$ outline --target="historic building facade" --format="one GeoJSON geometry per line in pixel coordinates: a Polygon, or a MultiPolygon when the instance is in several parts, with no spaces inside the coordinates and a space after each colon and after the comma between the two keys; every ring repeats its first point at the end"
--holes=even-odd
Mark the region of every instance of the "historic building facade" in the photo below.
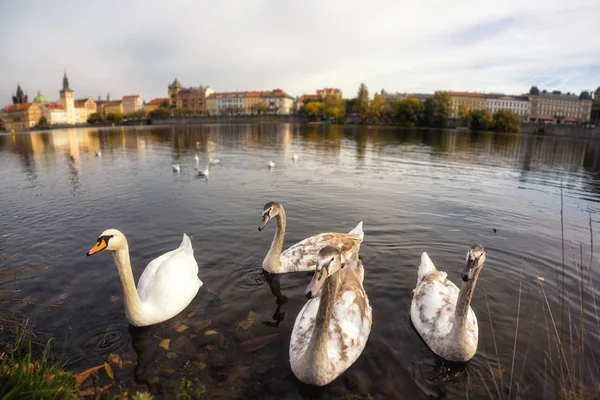
{"type": "Polygon", "coordinates": [[[222,92],[212,93],[207,97],[207,110],[210,115],[246,115],[267,113],[274,114],[288,114],[292,113],[294,105],[294,98],[279,88],[271,91],[222,92]]]}
{"type": "Polygon", "coordinates": [[[2,120],[5,127],[9,132],[14,131],[20,131],[32,128],[38,124],[41,116],[41,110],[39,104],[35,103],[19,103],[8,105],[0,114],[0,118],[2,120]]]}
{"type": "Polygon", "coordinates": [[[518,115],[522,121],[526,121],[529,115],[529,100],[527,96],[509,96],[501,94],[487,94],[485,97],[485,108],[489,110],[493,114],[501,110],[508,110],[512,111],[518,115]]]}
{"type": "Polygon", "coordinates": [[[584,123],[590,121],[592,105],[592,100],[586,99],[580,99],[578,95],[555,93],[540,93],[539,95],[531,94],[528,96],[530,104],[530,110],[529,121],[543,121],[563,123],[584,123]]]}
{"type": "Polygon", "coordinates": [[[142,98],[138,95],[127,95],[122,98],[123,112],[126,115],[134,113],[140,110],[142,110],[143,106],[143,102],[142,98]]]}
{"type": "Polygon", "coordinates": [[[155,98],[144,104],[144,111],[148,113],[157,109],[160,108],[161,104],[169,104],[169,98],[155,98]]]}
{"type": "Polygon", "coordinates": [[[485,109],[486,103],[485,95],[481,93],[469,92],[453,92],[451,91],[447,93],[450,95],[452,103],[451,104],[451,117],[455,118],[459,118],[459,114],[461,109],[465,109],[469,111],[480,110],[485,109]]]}
{"type": "Polygon", "coordinates": [[[594,99],[592,104],[591,111],[590,122],[598,126],[600,125],[600,87],[598,87],[595,92],[594,95],[594,99]]]}
{"type": "Polygon", "coordinates": [[[173,108],[180,108],[190,110],[194,113],[199,114],[204,114],[208,113],[207,98],[214,92],[210,87],[201,85],[202,86],[196,87],[184,88],[176,78],[172,83],[168,85],[168,90],[170,105],[173,108]]]}

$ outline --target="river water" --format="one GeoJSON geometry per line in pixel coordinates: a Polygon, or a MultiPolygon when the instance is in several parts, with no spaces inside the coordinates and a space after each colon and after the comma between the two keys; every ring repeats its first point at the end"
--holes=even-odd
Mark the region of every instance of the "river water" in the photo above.
{"type": "MultiPolygon", "coordinates": [[[[600,142],[574,139],[520,135],[388,128],[269,124],[261,125],[219,125],[93,129],[85,128],[0,136],[0,213],[3,257],[16,254],[3,265],[31,267],[14,286],[22,300],[12,308],[25,314],[41,337],[54,337],[53,354],[77,372],[103,363],[112,352],[124,360],[123,368],[114,367],[114,389],[151,391],[159,398],[174,398],[184,377],[194,390],[204,390],[206,399],[245,398],[385,399],[495,397],[500,390],[528,398],[555,398],[560,390],[559,365],[552,320],[568,348],[570,309],[572,326],[579,325],[580,286],[584,305],[584,370],[595,368],[588,349],[598,349],[597,314],[593,306],[593,283],[600,287],[600,276],[590,246],[590,225],[595,230],[600,197],[600,142]],[[260,267],[274,234],[274,224],[258,233],[263,205],[276,200],[285,206],[288,220],[285,247],[319,232],[346,232],[364,220],[365,239],[360,251],[366,271],[364,285],[374,311],[372,332],[363,354],[348,371],[325,388],[315,388],[300,383],[289,369],[288,346],[295,317],[306,300],[303,294],[310,277],[305,273],[269,277],[260,267]],[[409,310],[421,253],[426,250],[435,264],[458,285],[468,247],[481,242],[489,253],[471,304],[479,320],[479,353],[467,364],[449,364],[432,355],[411,324],[409,310]],[[127,235],[136,280],[150,260],[178,246],[183,232],[191,237],[204,285],[191,305],[176,318],[159,325],[141,329],[130,327],[124,316],[122,292],[115,264],[108,253],[84,257],[104,229],[117,228],[127,235]],[[194,154],[203,167],[211,156],[222,160],[211,168],[209,181],[196,177],[194,154]],[[564,243],[561,247],[561,187],[564,218],[564,243]],[[172,172],[173,162],[181,165],[181,174],[172,172]],[[573,307],[560,303],[567,295],[573,307]],[[169,350],[159,345],[169,338],[169,350]]],[[[112,382],[104,373],[97,374],[102,384],[112,382]]]]}

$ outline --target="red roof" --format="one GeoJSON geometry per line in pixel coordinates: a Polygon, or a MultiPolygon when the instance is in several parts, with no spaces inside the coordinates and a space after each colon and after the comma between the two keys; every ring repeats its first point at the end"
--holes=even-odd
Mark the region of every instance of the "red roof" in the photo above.
{"type": "Polygon", "coordinates": [[[133,99],[140,98],[140,96],[138,95],[126,95],[128,96],[123,96],[123,100],[129,99],[133,99]]]}
{"type": "Polygon", "coordinates": [[[17,104],[13,104],[9,105],[6,107],[6,111],[21,110],[28,109],[31,105],[33,103],[19,103],[17,104]]]}
{"type": "Polygon", "coordinates": [[[120,100],[115,100],[113,101],[107,101],[102,105],[107,106],[114,106],[122,104],[120,100]]]}
{"type": "Polygon", "coordinates": [[[157,98],[153,99],[145,104],[148,105],[160,105],[161,102],[165,101],[169,102],[169,98],[157,98]]]}
{"type": "Polygon", "coordinates": [[[485,95],[481,93],[471,92],[453,92],[451,91],[447,93],[451,96],[460,97],[472,97],[481,98],[485,97],[485,95]]]}

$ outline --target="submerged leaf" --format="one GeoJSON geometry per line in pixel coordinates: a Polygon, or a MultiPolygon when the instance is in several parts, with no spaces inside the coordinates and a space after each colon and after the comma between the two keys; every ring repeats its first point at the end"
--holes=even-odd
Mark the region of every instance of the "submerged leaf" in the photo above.
{"type": "Polygon", "coordinates": [[[187,316],[188,317],[190,318],[194,316],[196,314],[194,313],[196,312],[192,311],[188,313],[187,316]]]}
{"type": "Polygon", "coordinates": [[[195,362],[196,366],[197,365],[199,369],[202,369],[206,368],[206,363],[202,361],[195,362]]]}
{"type": "Polygon", "coordinates": [[[113,303],[119,300],[121,298],[118,296],[113,296],[115,295],[111,296],[110,301],[113,303]]]}
{"type": "Polygon", "coordinates": [[[168,352],[167,354],[167,358],[172,359],[176,358],[177,357],[177,353],[173,352],[168,352]]]}
{"type": "Polygon", "coordinates": [[[77,386],[80,386],[87,378],[91,373],[96,371],[104,367],[104,365],[100,365],[100,366],[93,367],[80,373],[75,375],[75,378],[77,386]]]}
{"type": "Polygon", "coordinates": [[[258,314],[252,311],[249,311],[247,319],[238,323],[238,327],[240,327],[246,330],[250,328],[253,324],[260,316],[260,314],[258,314]]]}
{"type": "Polygon", "coordinates": [[[200,321],[195,324],[195,331],[198,332],[207,327],[211,324],[211,320],[210,319],[208,320],[204,320],[200,321]]]}
{"type": "Polygon", "coordinates": [[[545,281],[544,277],[538,276],[537,279],[541,281],[545,281]]]}
{"type": "Polygon", "coordinates": [[[181,324],[177,327],[176,331],[180,333],[188,329],[189,327],[183,324],[181,324]]]}
{"type": "Polygon", "coordinates": [[[95,387],[91,387],[81,391],[78,394],[79,397],[93,396],[94,395],[106,392],[112,387],[112,384],[107,384],[107,385],[100,389],[99,390],[95,387]]]}
{"type": "Polygon", "coordinates": [[[165,349],[165,350],[169,350],[170,340],[171,339],[164,339],[160,342],[159,346],[165,349]]]}
{"type": "Polygon", "coordinates": [[[112,370],[112,369],[109,364],[105,362],[104,364],[104,368],[107,374],[110,378],[114,380],[114,374],[112,370]]]}
{"type": "Polygon", "coordinates": [[[217,334],[217,331],[213,330],[208,330],[203,333],[207,336],[209,335],[213,335],[217,334]]]}
{"type": "Polygon", "coordinates": [[[492,367],[492,371],[495,379],[502,379],[504,370],[499,368],[496,368],[492,367]]]}
{"type": "Polygon", "coordinates": [[[123,361],[119,355],[117,354],[110,353],[108,358],[110,362],[119,367],[120,368],[124,367],[123,366],[123,361]]]}
{"type": "Polygon", "coordinates": [[[278,333],[274,334],[253,338],[245,341],[240,344],[241,348],[246,352],[252,352],[257,350],[265,346],[276,338],[280,334],[278,333]]]}

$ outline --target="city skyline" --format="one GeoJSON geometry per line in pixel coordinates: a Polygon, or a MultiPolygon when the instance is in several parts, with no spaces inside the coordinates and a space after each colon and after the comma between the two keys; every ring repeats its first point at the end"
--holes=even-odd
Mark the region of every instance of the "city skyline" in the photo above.
{"type": "Polygon", "coordinates": [[[208,85],[216,91],[259,90],[281,88],[295,97],[323,87],[340,87],[346,97],[353,97],[362,81],[371,91],[430,92],[437,90],[458,90],[515,94],[526,93],[530,86],[578,93],[583,90],[595,90],[600,84],[600,56],[595,39],[600,32],[595,16],[600,14],[600,3],[590,0],[571,4],[560,1],[532,1],[527,4],[512,0],[503,4],[462,0],[451,4],[434,1],[413,4],[345,2],[343,7],[332,1],[284,4],[266,1],[187,4],[154,3],[97,3],[63,2],[58,10],[54,4],[34,1],[23,4],[7,3],[0,5],[0,31],[4,55],[0,60],[0,103],[9,104],[18,82],[31,99],[39,89],[50,99],[58,98],[61,77],[66,69],[78,98],[104,96],[108,92],[116,98],[137,93],[147,100],[165,96],[169,82],[176,78],[190,86],[208,85]]]}

